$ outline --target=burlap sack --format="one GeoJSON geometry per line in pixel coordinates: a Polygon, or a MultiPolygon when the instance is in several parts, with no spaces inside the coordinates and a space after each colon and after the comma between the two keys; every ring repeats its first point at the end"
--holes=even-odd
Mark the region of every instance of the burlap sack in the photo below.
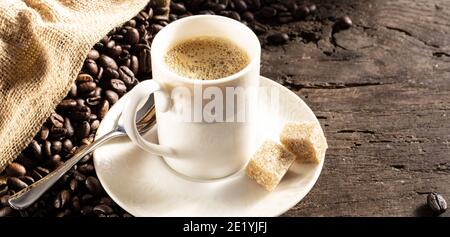
{"type": "MultiPolygon", "coordinates": [[[[149,0],[0,0],[0,171],[9,163],[27,146],[46,119],[67,93],[73,81],[76,77],[90,48],[114,27],[130,19],[146,6],[149,0]]],[[[168,6],[170,0],[157,0],[158,4],[168,6]]]]}

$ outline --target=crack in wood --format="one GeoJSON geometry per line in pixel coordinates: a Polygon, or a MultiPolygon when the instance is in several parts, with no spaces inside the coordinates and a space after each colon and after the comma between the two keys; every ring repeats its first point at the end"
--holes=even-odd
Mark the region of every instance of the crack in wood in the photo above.
{"type": "Polygon", "coordinates": [[[386,85],[391,84],[393,83],[373,82],[359,82],[339,83],[330,83],[332,82],[324,83],[300,83],[296,81],[295,84],[287,80],[286,79],[285,83],[294,89],[298,90],[303,89],[338,89],[353,88],[358,87],[375,86],[386,85]]]}
{"type": "Polygon", "coordinates": [[[404,29],[396,27],[388,26],[384,26],[386,29],[402,33],[407,36],[419,41],[420,42],[426,46],[439,49],[441,47],[438,45],[436,45],[423,40],[415,36],[410,32],[404,29]]]}
{"type": "Polygon", "coordinates": [[[405,165],[395,164],[397,165],[391,165],[392,168],[400,170],[403,169],[405,169],[405,165]]]}
{"type": "Polygon", "coordinates": [[[366,130],[357,130],[346,129],[342,130],[339,130],[335,133],[362,133],[371,134],[375,134],[375,132],[374,131],[366,130]]]}
{"type": "Polygon", "coordinates": [[[367,142],[372,143],[392,143],[395,141],[387,140],[370,140],[367,142]]]}
{"type": "Polygon", "coordinates": [[[444,57],[450,57],[450,53],[444,52],[433,52],[433,53],[432,55],[439,58],[444,57]]]}

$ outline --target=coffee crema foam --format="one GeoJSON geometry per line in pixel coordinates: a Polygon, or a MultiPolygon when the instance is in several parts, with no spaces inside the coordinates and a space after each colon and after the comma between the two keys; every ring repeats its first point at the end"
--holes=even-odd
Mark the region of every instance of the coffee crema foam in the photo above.
{"type": "Polygon", "coordinates": [[[245,51],[229,40],[220,37],[202,36],[184,40],[176,44],[171,48],[167,52],[164,59],[170,70],[181,76],[192,79],[209,80],[213,80],[223,78],[229,76],[238,72],[249,64],[249,57],[245,51]]]}

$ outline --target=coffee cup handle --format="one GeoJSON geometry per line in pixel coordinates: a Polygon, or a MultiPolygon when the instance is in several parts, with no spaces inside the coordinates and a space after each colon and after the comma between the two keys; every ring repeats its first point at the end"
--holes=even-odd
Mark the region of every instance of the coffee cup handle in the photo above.
{"type": "MultiPolygon", "coordinates": [[[[129,138],[135,143],[142,149],[156,155],[172,157],[175,157],[175,151],[169,147],[164,146],[157,144],[152,143],[144,139],[140,134],[137,129],[136,122],[136,113],[143,98],[147,98],[151,94],[156,92],[160,92],[165,93],[157,82],[153,80],[147,80],[138,84],[127,94],[127,98],[122,114],[124,125],[125,130],[129,138]]],[[[162,96],[164,101],[160,101],[157,107],[160,111],[166,111],[169,109],[170,101],[168,96],[162,96]]]]}

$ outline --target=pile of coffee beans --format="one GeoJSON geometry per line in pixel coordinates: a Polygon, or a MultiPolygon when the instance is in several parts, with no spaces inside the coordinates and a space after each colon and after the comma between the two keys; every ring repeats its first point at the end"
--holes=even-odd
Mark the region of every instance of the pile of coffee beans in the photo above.
{"type": "Polygon", "coordinates": [[[171,21],[195,14],[215,14],[233,18],[246,24],[258,34],[274,44],[284,44],[290,39],[286,33],[273,33],[266,36],[270,26],[298,20],[306,20],[315,14],[317,7],[312,4],[301,4],[295,1],[281,0],[172,0],[170,8],[157,7],[153,0],[136,16],[119,27],[114,29],[91,49],[85,61],[82,69],[68,94],[57,107],[55,111],[47,120],[26,149],[0,175],[0,216],[92,216],[107,217],[130,216],[107,196],[96,176],[92,160],[92,154],[86,156],[66,174],[45,194],[35,204],[23,211],[17,211],[10,208],[7,202],[9,196],[42,178],[69,159],[79,147],[93,143],[95,133],[106,113],[125,93],[133,88],[140,81],[151,77],[150,47],[154,35],[171,21]]]}
{"type": "MultiPolygon", "coordinates": [[[[188,16],[200,14],[219,15],[228,17],[240,21],[248,26],[256,33],[263,36],[269,32],[270,26],[274,25],[287,23],[298,20],[304,20],[313,19],[318,7],[314,4],[308,4],[293,0],[176,0],[171,2],[170,20],[174,20],[188,16]]],[[[289,39],[288,34],[280,32],[270,33],[266,38],[269,43],[277,45],[287,43],[289,39]]]]}
{"type": "Polygon", "coordinates": [[[103,189],[95,173],[91,154],[85,157],[81,161],[59,180],[57,184],[32,206],[20,212],[11,209],[7,202],[9,196],[40,179],[62,164],[74,154],[79,147],[90,144],[94,139],[94,135],[101,121],[109,110],[118,100],[122,96],[139,82],[138,79],[148,79],[151,75],[150,47],[153,36],[168,23],[168,16],[169,8],[157,7],[152,0],[139,14],[119,27],[114,29],[91,49],[87,56],[82,69],[71,88],[68,94],[57,107],[55,111],[47,120],[29,145],[14,162],[10,164],[0,176],[0,216],[102,216],[113,217],[130,215],[116,205],[103,189]]]}

